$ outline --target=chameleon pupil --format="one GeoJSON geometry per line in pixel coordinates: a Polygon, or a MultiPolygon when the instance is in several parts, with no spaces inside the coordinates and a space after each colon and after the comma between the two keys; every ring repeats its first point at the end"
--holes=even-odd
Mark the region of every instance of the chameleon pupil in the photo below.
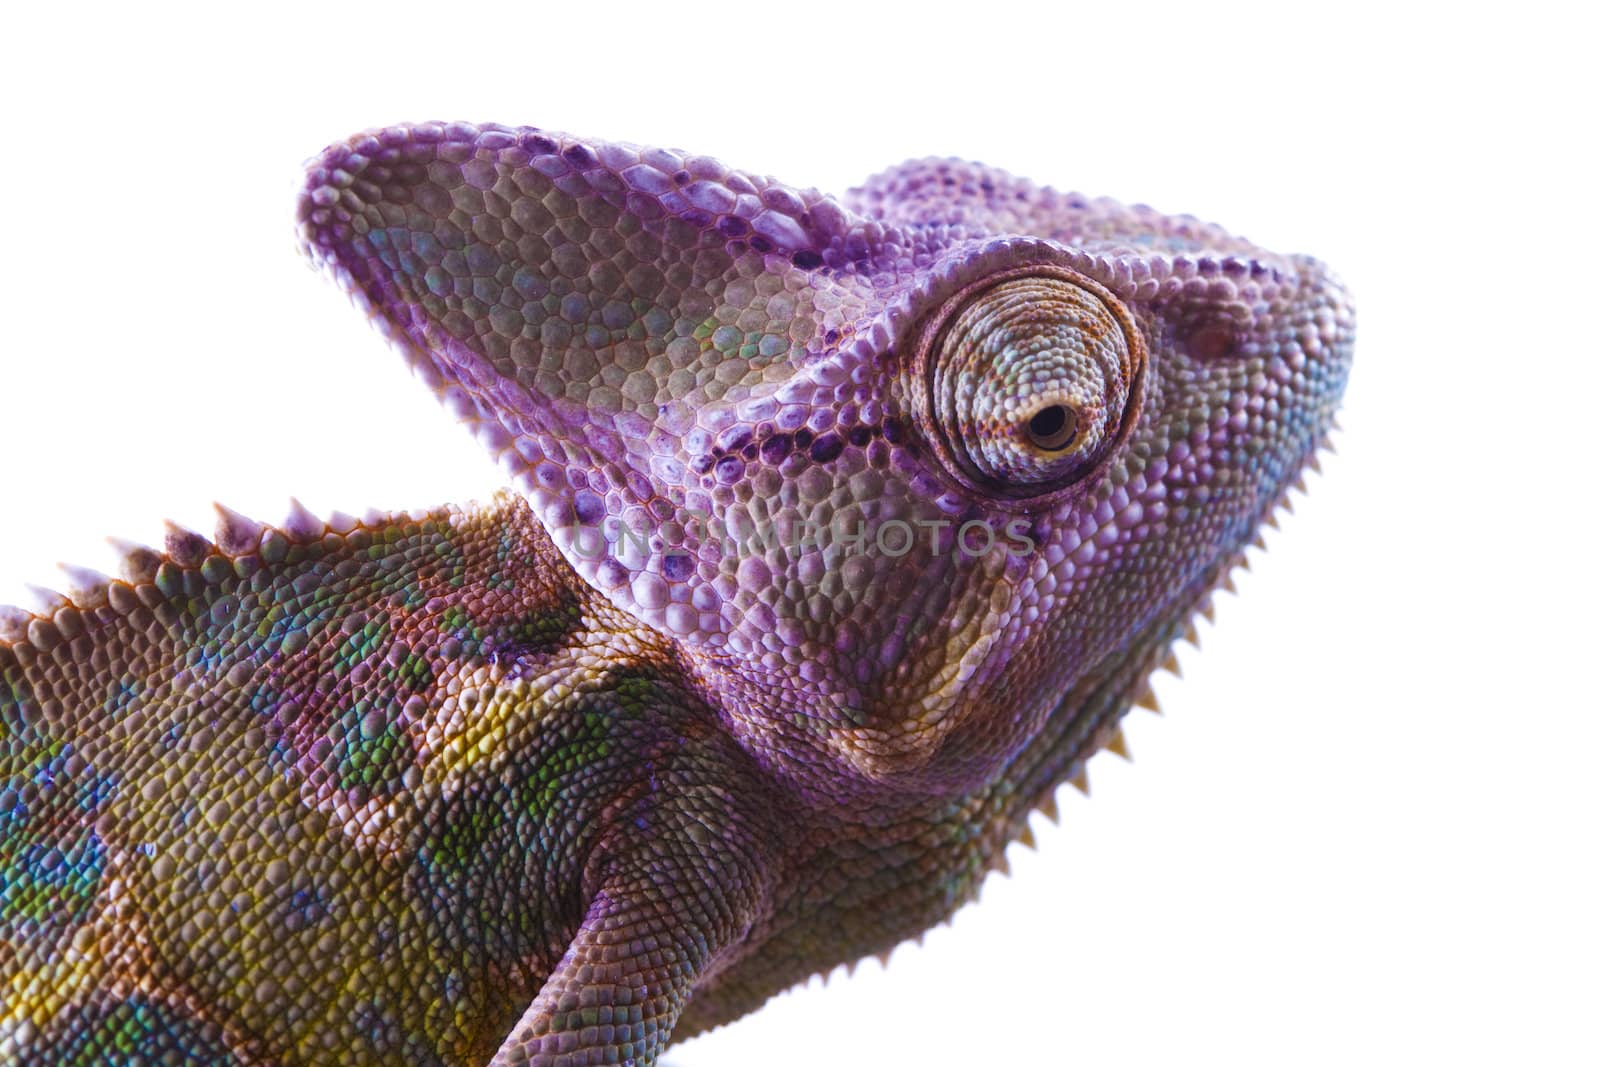
{"type": "Polygon", "coordinates": [[[1028,437],[1036,447],[1049,451],[1059,451],[1069,447],[1076,435],[1076,417],[1065,405],[1056,404],[1047,406],[1034,414],[1027,424],[1028,437]]]}

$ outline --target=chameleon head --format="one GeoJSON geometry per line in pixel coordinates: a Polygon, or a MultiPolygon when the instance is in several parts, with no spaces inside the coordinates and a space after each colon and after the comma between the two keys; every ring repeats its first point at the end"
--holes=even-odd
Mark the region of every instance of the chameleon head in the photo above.
{"type": "Polygon", "coordinates": [[[576,574],[677,650],[751,750],[821,789],[891,780],[901,792],[962,790],[986,778],[1042,733],[1085,739],[1125,707],[1172,635],[1239,554],[1326,433],[1349,366],[1354,318],[1341,286],[1314,260],[1273,255],[1196,220],[1056,193],[995,170],[946,160],[905,164],[839,200],[730,170],[707,158],[501,127],[420,125],[361,134],[314,161],[301,205],[302,236],[447,404],[497,453],[576,574]]]}
{"type": "MultiPolygon", "coordinates": [[[[1199,610],[1326,438],[1347,375],[1353,340],[1353,313],[1341,285],[1315,260],[1274,256],[1201,224],[1101,202],[1084,209],[1101,214],[1095,255],[1032,245],[1033,263],[996,270],[972,255],[955,268],[972,279],[909,329],[895,389],[960,521],[953,549],[960,556],[992,545],[991,531],[1003,531],[1008,566],[940,574],[954,591],[971,574],[970,601],[943,610],[951,628],[907,657],[909,668],[957,664],[919,689],[931,695],[954,693],[955,720],[922,770],[970,783],[1045,734],[1063,750],[1062,765],[1085,758],[1102,742],[1193,612],[1199,610]]],[[[1055,223],[1077,236],[1089,225],[1069,214],[1055,223]]]]}

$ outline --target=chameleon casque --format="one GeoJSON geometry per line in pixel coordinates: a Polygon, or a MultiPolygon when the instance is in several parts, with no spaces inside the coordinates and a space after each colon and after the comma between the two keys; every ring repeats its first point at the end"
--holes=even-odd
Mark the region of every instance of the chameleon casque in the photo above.
{"type": "Polygon", "coordinates": [[[0,615],[0,1059],[7,1063],[654,1064],[666,1043],[731,1020],[820,970],[889,948],[950,916],[1096,750],[1119,745],[1118,722],[1326,438],[1349,370],[1354,315],[1341,284],[1315,259],[1272,254],[1195,219],[1052,191],[983,165],[932,159],[891,168],[838,200],[728,169],[710,158],[498,126],[424,124],[362,133],[312,162],[298,209],[302,242],[508,470],[512,487],[489,503],[416,514],[315,517],[298,507],[276,528],[223,509],[214,540],[173,527],[162,550],[129,546],[121,579],[78,573],[68,594],[0,615]]]}

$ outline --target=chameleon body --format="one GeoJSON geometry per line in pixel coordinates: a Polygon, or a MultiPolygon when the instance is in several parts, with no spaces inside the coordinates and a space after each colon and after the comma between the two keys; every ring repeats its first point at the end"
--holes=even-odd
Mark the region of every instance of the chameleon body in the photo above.
{"type": "Polygon", "coordinates": [[[36,1063],[375,1064],[653,1064],[667,1043],[738,1017],[811,974],[891,947],[949,916],[1096,750],[1119,745],[1118,722],[1325,438],[1349,368],[1354,318],[1342,286],[1314,259],[1272,254],[1196,219],[1060,193],[978,164],[933,159],[892,168],[839,199],[740,173],[704,157],[499,126],[417,125],[361,134],[312,163],[298,210],[302,241],[509,471],[511,489],[487,505],[323,521],[298,508],[277,528],[223,510],[214,539],[174,527],[163,549],[130,548],[121,579],[79,574],[68,594],[0,616],[0,1061],[36,1063]]]}

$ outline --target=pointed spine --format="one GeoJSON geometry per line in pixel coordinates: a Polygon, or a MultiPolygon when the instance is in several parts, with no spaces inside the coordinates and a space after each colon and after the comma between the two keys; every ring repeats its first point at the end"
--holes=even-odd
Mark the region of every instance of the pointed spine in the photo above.
{"type": "Polygon", "coordinates": [[[330,514],[326,521],[327,527],[336,533],[342,536],[348,535],[361,525],[360,521],[349,514],[336,510],[330,514]]]}
{"type": "Polygon", "coordinates": [[[211,553],[214,547],[211,542],[199,534],[168,520],[166,524],[165,550],[168,557],[175,563],[182,567],[189,568],[198,567],[211,553]]]}
{"type": "Polygon", "coordinates": [[[1162,669],[1167,671],[1176,677],[1181,678],[1182,676],[1181,666],[1175,653],[1169,649],[1166,657],[1161,666],[1162,669]]]}
{"type": "Polygon", "coordinates": [[[68,599],[57,591],[41,586],[29,584],[25,586],[35,605],[32,614],[38,617],[49,617],[69,603],[68,599]]]}
{"type": "Polygon", "coordinates": [[[123,580],[136,585],[153,581],[162,561],[161,554],[149,546],[116,538],[107,538],[108,543],[116,550],[120,558],[119,571],[123,580]]]}
{"type": "Polygon", "coordinates": [[[320,539],[326,531],[326,527],[322,520],[307,509],[298,499],[291,497],[289,512],[283,524],[282,530],[292,541],[307,543],[320,539]]]}
{"type": "Polygon", "coordinates": [[[28,625],[34,617],[32,613],[18,606],[0,604],[0,642],[16,643],[26,639],[28,625]]]}
{"type": "Polygon", "coordinates": [[[218,516],[215,531],[215,544],[227,555],[237,557],[256,552],[265,526],[215,501],[213,507],[218,516]]]}
{"type": "Polygon", "coordinates": [[[68,580],[67,598],[80,609],[93,609],[106,603],[108,587],[111,581],[109,577],[91,568],[80,567],[58,562],[58,567],[68,580]]]}

